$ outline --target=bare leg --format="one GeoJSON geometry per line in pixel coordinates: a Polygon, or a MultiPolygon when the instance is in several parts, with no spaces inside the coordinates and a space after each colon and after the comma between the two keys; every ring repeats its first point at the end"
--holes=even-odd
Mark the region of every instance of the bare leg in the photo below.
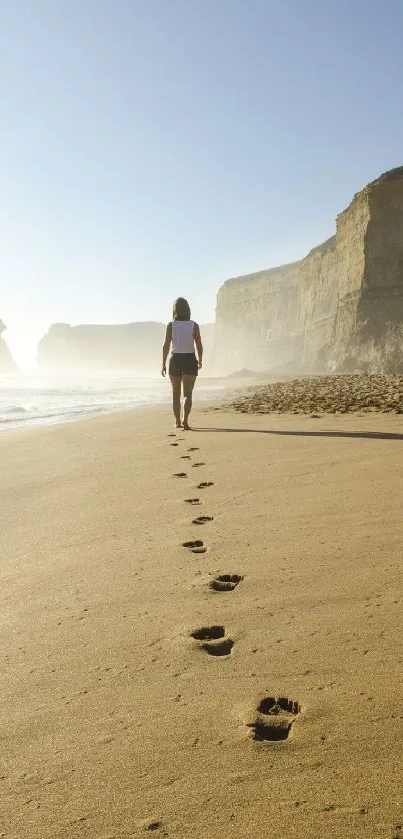
{"type": "Polygon", "coordinates": [[[170,379],[172,387],[172,395],[173,399],[172,403],[173,411],[177,428],[181,428],[181,421],[180,417],[181,411],[181,384],[182,380],[180,376],[170,376],[170,379]]]}
{"type": "Polygon", "coordinates": [[[192,394],[196,379],[196,376],[184,375],[183,378],[183,394],[185,399],[184,406],[184,412],[183,427],[185,430],[189,430],[188,420],[192,407],[192,394]]]}

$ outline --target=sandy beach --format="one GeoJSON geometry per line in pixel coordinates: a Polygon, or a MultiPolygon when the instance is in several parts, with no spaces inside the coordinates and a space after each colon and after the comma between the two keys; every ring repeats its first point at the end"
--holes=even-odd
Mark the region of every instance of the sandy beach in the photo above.
{"type": "Polygon", "coordinates": [[[209,411],[199,404],[192,417],[196,431],[173,435],[170,409],[163,407],[0,436],[1,479],[0,520],[1,627],[0,736],[0,836],[9,839],[131,839],[152,835],[177,839],[360,839],[403,839],[402,764],[403,714],[401,698],[402,675],[403,417],[393,414],[302,416],[209,411]]]}

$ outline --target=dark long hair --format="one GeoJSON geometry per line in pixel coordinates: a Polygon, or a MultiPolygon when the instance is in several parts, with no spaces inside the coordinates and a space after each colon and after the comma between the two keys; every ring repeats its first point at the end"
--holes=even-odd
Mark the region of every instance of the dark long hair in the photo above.
{"type": "Polygon", "coordinates": [[[185,298],[180,297],[175,300],[173,307],[173,320],[183,321],[190,320],[191,313],[189,304],[185,298]]]}

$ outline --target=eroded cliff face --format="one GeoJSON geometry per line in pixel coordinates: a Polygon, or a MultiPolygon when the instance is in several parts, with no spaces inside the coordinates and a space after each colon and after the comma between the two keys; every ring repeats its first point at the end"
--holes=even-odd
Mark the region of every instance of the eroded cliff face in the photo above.
{"type": "Polygon", "coordinates": [[[297,284],[300,262],[253,274],[228,280],[219,291],[217,296],[215,337],[214,342],[214,363],[221,372],[243,368],[266,369],[271,364],[291,360],[295,354],[294,342],[298,340],[296,333],[298,314],[297,284]]]}
{"type": "Polygon", "coordinates": [[[230,280],[218,291],[214,363],[224,371],[242,367],[266,370],[272,367],[298,372],[313,372],[367,370],[372,372],[393,371],[403,369],[403,167],[386,173],[355,196],[347,209],[337,217],[336,235],[310,252],[306,258],[293,264],[230,280]]]}
{"type": "MultiPolygon", "coordinates": [[[[52,324],[48,332],[38,345],[38,363],[41,368],[52,372],[63,371],[130,371],[135,374],[152,375],[158,374],[161,368],[162,350],[165,334],[165,325],[157,322],[140,322],[118,325],[82,325],[72,326],[61,323],[52,324]]],[[[201,328],[207,364],[211,353],[213,325],[207,325],[201,328]]]]}
{"type": "Polygon", "coordinates": [[[13,359],[9,349],[6,343],[3,338],[3,332],[5,331],[6,327],[0,319],[0,374],[10,374],[18,372],[17,367],[13,359]]]}

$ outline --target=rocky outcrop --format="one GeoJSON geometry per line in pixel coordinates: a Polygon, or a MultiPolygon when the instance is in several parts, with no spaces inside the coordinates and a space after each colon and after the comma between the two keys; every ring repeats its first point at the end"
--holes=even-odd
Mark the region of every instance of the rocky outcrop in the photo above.
{"type": "MultiPolygon", "coordinates": [[[[84,325],[72,326],[62,323],[52,324],[48,332],[39,343],[37,357],[40,368],[55,372],[80,370],[97,371],[129,371],[135,374],[154,375],[159,372],[161,365],[162,349],[165,333],[165,325],[157,322],[139,322],[119,325],[84,325]]],[[[212,325],[201,327],[206,353],[206,361],[211,353],[212,337],[212,325]]]]}
{"type": "Polygon", "coordinates": [[[14,361],[7,345],[3,338],[3,333],[6,329],[6,327],[0,319],[0,374],[10,374],[18,372],[17,367],[14,361]]]}
{"type": "Polygon", "coordinates": [[[336,218],[336,235],[309,253],[307,257],[293,264],[229,280],[218,292],[216,313],[215,364],[226,371],[244,366],[259,370],[274,368],[298,372],[355,371],[385,372],[403,370],[403,166],[386,173],[355,195],[349,207],[336,218]]]}

